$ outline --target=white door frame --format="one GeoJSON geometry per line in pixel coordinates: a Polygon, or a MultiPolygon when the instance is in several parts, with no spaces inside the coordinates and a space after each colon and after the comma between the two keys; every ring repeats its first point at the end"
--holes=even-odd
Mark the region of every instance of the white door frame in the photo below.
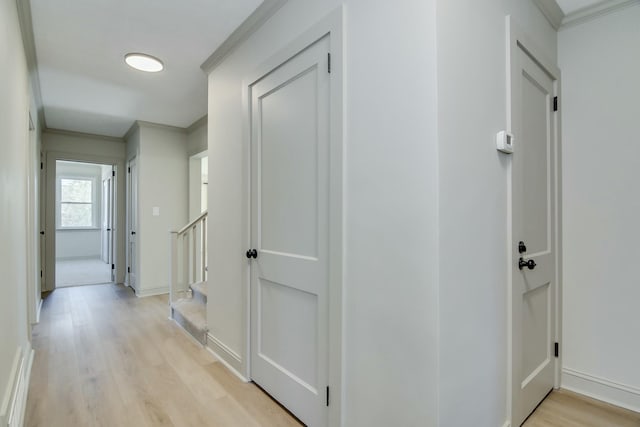
{"type": "Polygon", "coordinates": [[[128,159],[126,163],[126,209],[125,243],[126,247],[125,251],[126,255],[125,285],[130,286],[137,294],[138,285],[140,282],[140,277],[138,265],[140,261],[139,240],[139,225],[140,227],[139,215],[139,157],[136,155],[128,159]],[[136,230],[135,247],[135,266],[131,266],[131,233],[133,224],[131,219],[132,215],[133,205],[136,207],[135,212],[136,216],[135,221],[136,230]],[[132,162],[135,166],[135,184],[137,187],[135,194],[136,200],[132,200],[133,193],[131,189],[133,184],[131,168],[132,162]],[[133,273],[135,278],[135,283],[131,283],[130,277],[132,273],[132,269],[134,269],[133,273]]]}
{"type": "Polygon", "coordinates": [[[114,246],[115,282],[118,282],[118,278],[123,276],[125,271],[124,252],[124,213],[122,199],[125,193],[124,188],[124,159],[97,155],[51,151],[46,151],[45,181],[43,187],[45,191],[45,219],[44,223],[45,239],[45,286],[41,291],[53,291],[55,287],[55,271],[56,217],[56,161],[68,161],[111,165],[115,166],[116,172],[114,191],[115,195],[113,208],[115,213],[114,218],[114,246]]]}
{"type": "MultiPolygon", "coordinates": [[[[560,92],[561,73],[555,62],[547,58],[537,46],[521,29],[511,16],[506,17],[506,35],[507,45],[506,49],[507,105],[507,130],[512,131],[512,117],[514,113],[513,94],[516,89],[512,76],[519,72],[517,69],[519,49],[525,52],[554,79],[554,96],[559,96],[560,92]]],[[[555,239],[556,269],[555,279],[556,283],[555,332],[555,341],[561,345],[559,355],[554,361],[554,367],[555,377],[554,388],[559,388],[561,383],[562,351],[562,217],[561,202],[562,198],[561,189],[561,125],[560,114],[556,114],[555,127],[552,131],[556,141],[555,152],[555,213],[556,228],[555,239]]],[[[514,263],[512,246],[513,242],[512,223],[512,186],[513,176],[512,163],[508,165],[508,188],[507,261],[508,269],[507,292],[507,359],[508,363],[507,382],[507,398],[508,420],[512,419],[513,402],[512,387],[513,370],[512,351],[512,309],[513,275],[514,263]]]]}
{"type": "MultiPolygon", "coordinates": [[[[250,225],[251,211],[251,159],[250,155],[251,137],[251,120],[250,116],[251,94],[249,89],[253,84],[283,63],[325,36],[329,35],[331,58],[330,107],[329,180],[329,328],[329,342],[328,367],[330,394],[328,426],[337,426],[341,425],[342,389],[342,296],[343,274],[343,225],[344,221],[343,208],[343,103],[343,8],[339,7],[274,55],[243,80],[243,133],[247,156],[247,171],[245,193],[245,199],[248,210],[246,217],[246,249],[251,245],[251,229],[250,225]]],[[[243,357],[241,371],[247,378],[251,378],[250,353],[251,326],[250,315],[251,311],[250,292],[250,263],[247,262],[244,291],[245,311],[244,324],[242,329],[245,333],[243,357]]]]}

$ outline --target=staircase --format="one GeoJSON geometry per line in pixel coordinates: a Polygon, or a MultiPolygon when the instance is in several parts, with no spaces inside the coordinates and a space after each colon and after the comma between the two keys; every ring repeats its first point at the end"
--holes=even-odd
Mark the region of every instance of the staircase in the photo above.
{"type": "Polygon", "coordinates": [[[205,345],[208,331],[206,317],[207,289],[207,282],[199,282],[191,285],[190,290],[184,298],[179,298],[171,303],[171,317],[201,344],[205,345]]]}
{"type": "Polygon", "coordinates": [[[207,249],[206,245],[207,223],[207,211],[181,229],[180,231],[170,232],[171,265],[169,286],[170,290],[169,301],[170,317],[187,332],[203,345],[206,345],[208,328],[206,312],[207,300],[207,249]]]}

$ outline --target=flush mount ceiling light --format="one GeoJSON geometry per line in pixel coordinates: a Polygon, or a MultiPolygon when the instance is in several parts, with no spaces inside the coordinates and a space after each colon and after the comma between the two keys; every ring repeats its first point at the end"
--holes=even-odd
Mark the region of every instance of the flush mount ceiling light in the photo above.
{"type": "Polygon", "coordinates": [[[164,66],[163,62],[156,58],[152,56],[146,54],[140,53],[129,53],[125,55],[125,62],[131,67],[138,70],[146,72],[158,72],[163,70],[164,66]]]}

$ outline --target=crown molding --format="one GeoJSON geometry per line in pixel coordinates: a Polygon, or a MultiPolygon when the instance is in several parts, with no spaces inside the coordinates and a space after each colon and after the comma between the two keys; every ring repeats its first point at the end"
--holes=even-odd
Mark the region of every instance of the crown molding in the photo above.
{"type": "Polygon", "coordinates": [[[564,13],[555,0],[534,0],[534,4],[535,3],[551,25],[556,31],[560,28],[562,24],[565,17],[564,13]]]}
{"type": "Polygon", "coordinates": [[[19,24],[21,31],[23,44],[29,72],[29,76],[31,87],[37,110],[38,120],[41,129],[45,129],[46,125],[41,90],[40,80],[39,76],[34,34],[33,30],[31,9],[29,0],[15,0],[17,9],[19,24]]]}
{"type": "Polygon", "coordinates": [[[625,8],[636,5],[640,5],[640,0],[605,0],[594,5],[581,9],[566,15],[562,21],[561,30],[590,21],[625,8]]]}
{"type": "Polygon", "coordinates": [[[73,131],[60,129],[50,128],[44,128],[43,133],[60,135],[86,138],[99,139],[111,142],[123,143],[126,141],[122,138],[114,137],[95,134],[73,131]]]}
{"type": "Polygon", "coordinates": [[[207,121],[208,115],[204,115],[204,116],[197,120],[189,126],[186,129],[187,133],[191,133],[192,132],[203,125],[206,125],[207,121]]]}
{"type": "Polygon", "coordinates": [[[248,17],[243,22],[209,57],[201,66],[201,69],[208,74],[214,69],[232,52],[244,41],[255,32],[272,16],[285,4],[287,0],[264,0],[262,4],[248,17]]]}

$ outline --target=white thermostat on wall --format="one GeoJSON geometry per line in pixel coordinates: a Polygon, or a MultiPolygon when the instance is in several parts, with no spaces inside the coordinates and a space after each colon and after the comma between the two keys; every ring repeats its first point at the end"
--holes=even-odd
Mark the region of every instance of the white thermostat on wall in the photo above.
{"type": "Polygon", "coordinates": [[[514,138],[512,134],[506,131],[499,131],[496,136],[496,145],[498,150],[504,153],[511,154],[513,153],[514,138]]]}

